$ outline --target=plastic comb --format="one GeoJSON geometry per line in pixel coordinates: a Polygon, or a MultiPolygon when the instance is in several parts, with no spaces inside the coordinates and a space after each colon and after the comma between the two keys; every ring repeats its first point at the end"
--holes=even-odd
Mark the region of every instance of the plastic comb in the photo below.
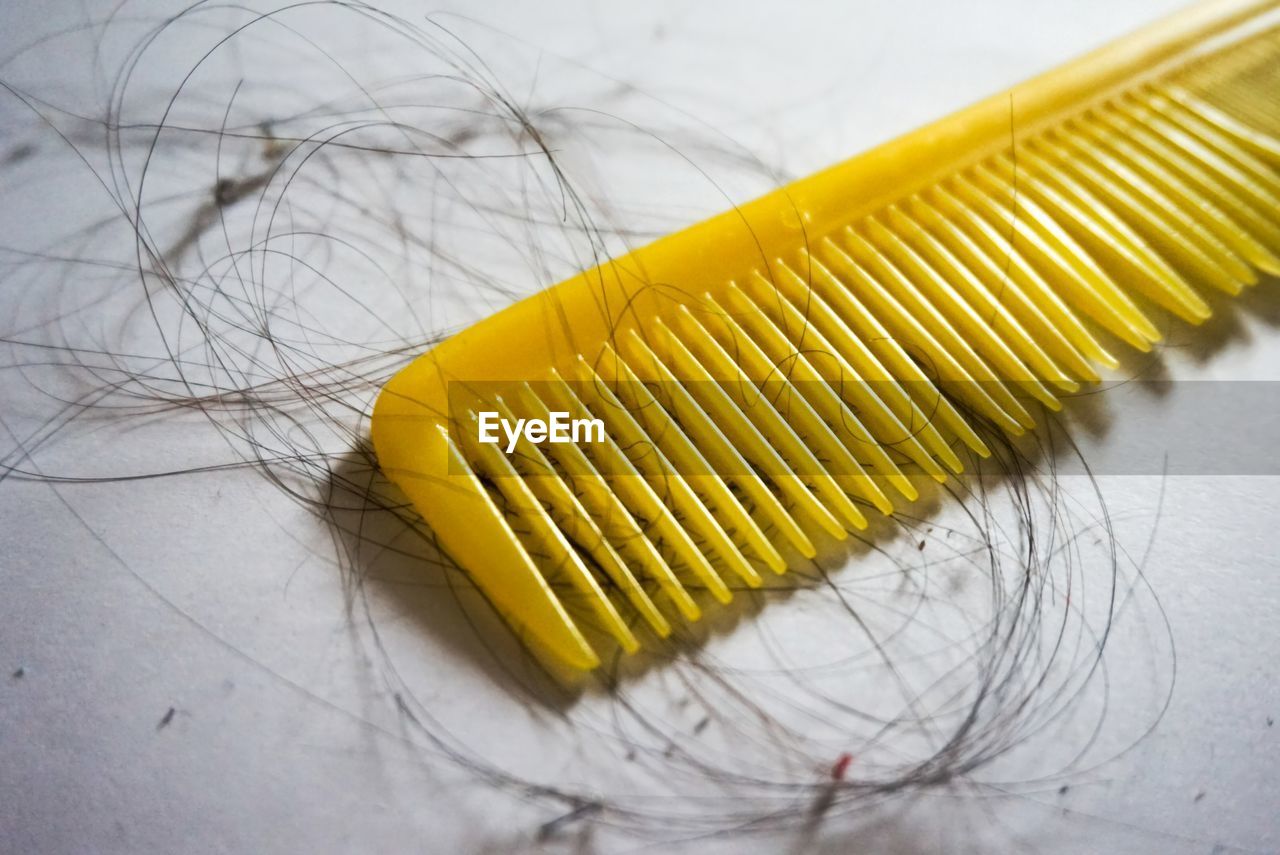
{"type": "Polygon", "coordinates": [[[1237,1],[1198,6],[906,136],[599,266],[495,314],[422,355],[387,383],[376,404],[371,430],[381,469],[407,494],[450,554],[531,647],[581,669],[596,667],[608,638],[632,653],[646,632],[665,638],[676,620],[698,620],[705,606],[813,554],[823,538],[841,538],[917,495],[912,478],[960,473],[962,451],[986,455],[977,422],[1017,435],[1035,425],[1031,414],[1118,364],[1108,347],[1147,350],[1162,336],[1148,315],[1155,306],[1193,324],[1209,317],[1206,288],[1234,294],[1280,268],[1280,5],[1237,1]],[[544,431],[494,443],[479,438],[493,419],[554,421],[566,417],[585,428],[577,442],[544,442],[544,431]]]}

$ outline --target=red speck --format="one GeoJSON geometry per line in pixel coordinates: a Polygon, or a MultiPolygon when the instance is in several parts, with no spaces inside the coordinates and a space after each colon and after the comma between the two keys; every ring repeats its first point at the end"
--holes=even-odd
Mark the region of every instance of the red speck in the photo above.
{"type": "Polygon", "coordinates": [[[847,771],[853,759],[852,755],[847,752],[841,754],[833,765],[831,771],[831,776],[834,781],[843,781],[847,771]]]}

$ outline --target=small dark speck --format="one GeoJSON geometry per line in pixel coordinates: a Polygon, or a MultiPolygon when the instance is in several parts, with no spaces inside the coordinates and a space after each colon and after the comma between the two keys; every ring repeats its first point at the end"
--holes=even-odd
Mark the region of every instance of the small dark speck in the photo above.
{"type": "Polygon", "coordinates": [[[918,549],[919,551],[923,551],[924,550],[926,545],[926,541],[925,540],[921,540],[918,545],[918,549]]]}
{"type": "Polygon", "coordinates": [[[636,759],[637,755],[634,749],[629,749],[626,754],[626,760],[633,763],[636,759]]]}
{"type": "Polygon", "coordinates": [[[176,714],[176,707],[170,706],[157,725],[157,730],[163,729],[171,723],[176,714]]]}
{"type": "Polygon", "coordinates": [[[36,151],[35,145],[29,143],[25,143],[16,146],[12,149],[4,156],[3,161],[5,165],[10,165],[19,163],[31,157],[36,151]]]}
{"type": "Polygon", "coordinates": [[[693,731],[694,735],[700,734],[710,724],[710,718],[705,717],[694,727],[693,731]]]}
{"type": "Polygon", "coordinates": [[[214,199],[216,204],[220,207],[226,206],[233,200],[236,190],[236,186],[235,182],[227,178],[222,178],[216,184],[214,190],[214,199]]]}
{"type": "Polygon", "coordinates": [[[1274,718],[1270,716],[1266,718],[1266,722],[1268,727],[1272,727],[1274,724],[1274,718]]]}
{"type": "MultiPolygon", "coordinates": [[[[23,678],[26,674],[25,666],[18,666],[12,673],[12,677],[15,679],[19,679],[23,678]]],[[[1269,725],[1271,720],[1268,720],[1269,725]]]]}
{"type": "Polygon", "coordinates": [[[1063,784],[1058,790],[1058,795],[1063,795],[1067,793],[1070,789],[1069,785],[1063,784]]]}
{"type": "Polygon", "coordinates": [[[1193,800],[1196,803],[1200,802],[1206,795],[1206,791],[1202,790],[1197,792],[1193,800]]]}

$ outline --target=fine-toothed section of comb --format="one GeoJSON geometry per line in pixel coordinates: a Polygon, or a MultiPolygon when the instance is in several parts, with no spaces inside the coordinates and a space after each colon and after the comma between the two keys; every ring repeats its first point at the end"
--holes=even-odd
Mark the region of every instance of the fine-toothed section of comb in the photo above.
{"type": "MultiPolygon", "coordinates": [[[[910,400],[893,379],[880,381],[886,389],[871,388],[813,321],[757,272],[746,281],[750,294],[733,282],[728,293],[736,318],[768,356],[790,379],[799,380],[805,395],[831,427],[872,468],[887,479],[909,501],[920,495],[889,454],[891,449],[939,481],[946,480],[946,473],[919,439],[902,423],[884,399],[896,394],[905,402],[904,415],[911,417],[910,400]]],[[[931,425],[923,427],[936,439],[939,456],[956,471],[960,471],[960,460],[931,425]]],[[[809,310],[831,321],[834,317],[816,294],[810,294],[809,310]]]]}
{"type": "Polygon", "coordinates": [[[981,191],[962,175],[949,180],[947,188],[937,190],[941,196],[949,195],[967,205],[1000,233],[1011,235],[1043,277],[1057,292],[1102,326],[1140,351],[1145,352],[1162,337],[1155,326],[1114,281],[1055,223],[1041,223],[1024,217],[1011,196],[994,197],[981,191]]]}
{"type": "Polygon", "coordinates": [[[1135,103],[1148,107],[1160,116],[1151,118],[1152,124],[1163,129],[1165,134],[1175,138],[1191,155],[1203,161],[1207,167],[1215,171],[1235,189],[1261,206],[1263,210],[1274,213],[1280,201],[1280,177],[1268,162],[1252,153],[1229,134],[1172,101],[1157,95],[1149,95],[1145,98],[1135,99],[1135,103]]]}
{"type": "MultiPolygon", "coordinates": [[[[1118,199],[1123,196],[1127,208],[1140,210],[1144,221],[1170,235],[1169,243],[1180,245],[1189,251],[1183,257],[1200,261],[1198,274],[1226,293],[1237,295],[1243,286],[1256,283],[1257,279],[1251,268],[1190,212],[1182,209],[1166,190],[1147,180],[1108,151],[1075,135],[1055,134],[1055,142],[1061,140],[1066,145],[1053,148],[1070,169],[1074,170],[1106,195],[1118,199]]],[[[1054,146],[1046,141],[1043,145],[1054,146]]]]}
{"type": "Polygon", "coordinates": [[[1069,176],[1054,168],[1033,152],[1022,151],[1016,167],[1010,154],[1000,153],[990,163],[1002,181],[1013,187],[1015,181],[1022,198],[1032,198],[1046,214],[1055,218],[1090,252],[1105,264],[1120,272],[1126,283],[1144,297],[1191,323],[1198,324],[1210,316],[1210,308],[1190,284],[1127,223],[1089,191],[1069,176]]]}
{"type": "Polygon", "coordinates": [[[1102,112],[1101,119],[1154,160],[1178,175],[1201,198],[1210,199],[1221,205],[1239,228],[1263,246],[1263,255],[1249,260],[1270,274],[1280,274],[1280,260],[1267,247],[1280,246],[1280,225],[1267,218],[1270,213],[1265,209],[1256,189],[1244,188],[1229,175],[1216,174],[1210,166],[1199,164],[1182,150],[1147,130],[1144,125],[1134,121],[1131,116],[1117,110],[1102,112]]]}
{"type": "Polygon", "coordinates": [[[1062,372],[1045,357],[1041,372],[1033,371],[1011,347],[1011,329],[1000,335],[951,284],[902,240],[874,218],[868,218],[859,227],[860,235],[882,253],[881,265],[894,265],[901,280],[918,284],[916,297],[932,316],[940,339],[945,335],[958,337],[968,343],[975,355],[983,359],[1003,382],[1011,382],[1051,409],[1059,410],[1061,405],[1051,392],[1041,383],[1039,377],[1060,377],[1062,372]]]}
{"type": "MultiPolygon", "coordinates": [[[[632,362],[622,362],[628,375],[640,382],[654,382],[656,395],[662,409],[660,413],[642,409],[641,414],[650,419],[670,418],[674,432],[688,437],[716,472],[736,487],[751,504],[753,509],[778,530],[805,558],[816,556],[816,548],[799,524],[782,503],[766,482],[722,432],[720,427],[693,397],[662,359],[652,350],[636,330],[630,330],[623,339],[632,362]]],[[[651,426],[650,435],[666,435],[661,425],[651,426]]]]}
{"type": "Polygon", "coordinates": [[[1131,121],[1127,127],[1120,115],[1103,110],[1096,117],[1088,116],[1076,124],[1098,146],[1138,173],[1152,185],[1159,186],[1179,209],[1187,211],[1204,228],[1244,262],[1258,269],[1270,272],[1280,271],[1280,262],[1243,223],[1250,219],[1251,208],[1228,189],[1205,174],[1198,188],[1191,182],[1185,170],[1178,169],[1178,161],[1161,159],[1157,149],[1145,148],[1136,140],[1137,129],[1131,121]],[[1210,191],[1205,193],[1204,184],[1210,184],[1210,191]]]}
{"type": "MultiPolygon", "coordinates": [[[[971,268],[936,237],[896,206],[890,206],[883,215],[887,225],[875,224],[874,231],[881,236],[879,240],[890,247],[889,251],[917,276],[930,280],[955,292],[955,301],[987,323],[994,334],[1007,344],[1029,368],[1045,381],[1068,393],[1078,391],[1080,385],[1050,354],[1015,316],[1015,312],[980,280],[978,271],[971,268]]],[[[1029,319],[1043,327],[1049,326],[1041,314],[1033,313],[1029,319]]],[[[1075,352],[1064,340],[1056,344],[1070,352],[1075,352]]]]}
{"type": "Polygon", "coordinates": [[[902,216],[911,219],[931,241],[948,251],[986,290],[997,303],[1008,311],[1032,333],[1049,354],[1079,379],[1095,383],[1100,378],[1085,354],[1102,349],[1076,315],[1060,301],[1040,292],[1038,286],[1029,290],[1024,284],[1033,278],[1023,269],[1026,261],[1015,257],[996,258],[954,220],[944,216],[934,207],[919,197],[912,197],[904,203],[902,216]]]}
{"type": "MultiPolygon", "coordinates": [[[[882,476],[878,480],[893,483],[914,499],[912,485],[859,424],[860,434],[868,443],[867,448],[877,448],[881,454],[865,452],[856,455],[837,435],[814,407],[810,399],[795,386],[788,374],[769,358],[729,313],[724,310],[711,294],[704,294],[695,319],[687,307],[681,311],[678,322],[697,326],[699,331],[711,335],[729,355],[732,364],[741,376],[733,381],[751,401],[758,397],[743,382],[751,383],[778,413],[781,423],[792,426],[802,448],[812,448],[815,458],[832,476],[839,487],[847,493],[860,496],[885,514],[892,513],[893,506],[878,482],[867,474],[864,464],[880,463],[882,476]]],[[[772,426],[773,419],[763,419],[772,426]]]]}
{"type": "MultiPolygon", "coordinates": [[[[675,579],[674,568],[683,566],[721,603],[732,601],[732,593],[711,565],[702,549],[691,538],[689,530],[676,519],[672,507],[665,503],[622,450],[606,429],[602,442],[583,443],[604,473],[606,481],[636,518],[647,521],[646,529],[654,535],[655,544],[668,554],[668,564],[675,579]]],[[[556,405],[575,419],[594,419],[598,417],[581,399],[571,387],[553,371],[547,387],[556,405]]]]}
{"type": "Polygon", "coordinates": [[[891,390],[893,382],[899,382],[907,389],[915,408],[910,423],[913,427],[919,423],[914,413],[923,413],[927,424],[936,424],[981,456],[989,456],[990,452],[974,430],[885,327],[865,306],[848,286],[815,257],[802,249],[800,267],[808,273],[808,278],[802,276],[781,259],[775,262],[779,280],[787,287],[800,290],[802,304],[805,292],[813,295],[813,305],[818,307],[820,298],[833,308],[847,336],[834,327],[824,331],[831,339],[844,346],[840,352],[861,375],[891,390]],[[862,362],[860,346],[865,346],[872,356],[868,362],[862,362]]]}
{"type": "MultiPolygon", "coordinates": [[[[605,533],[538,446],[520,433],[515,452],[509,459],[567,538],[587,555],[612,587],[619,590],[659,637],[665,638],[671,633],[671,627],[656,605],[632,574],[626,562],[610,542],[605,533]]],[[[516,418],[501,396],[492,403],[496,411],[511,424],[516,418]]]]}
{"type": "MultiPolygon", "coordinates": [[[[985,254],[1001,273],[1006,295],[1015,293],[1014,285],[1047,317],[1053,321],[1081,354],[1090,361],[1113,369],[1120,362],[1106,350],[1059,293],[1046,279],[1023,251],[1011,241],[1012,234],[1000,231],[984,218],[941,188],[936,187],[929,190],[928,199],[911,200],[912,213],[933,211],[959,233],[964,235],[985,254]]],[[[1111,316],[1107,314],[1100,325],[1107,329],[1111,316]]]]}
{"type": "MultiPolygon", "coordinates": [[[[1146,242],[1197,281],[1202,281],[1228,294],[1237,294],[1244,284],[1234,277],[1204,249],[1204,245],[1191,239],[1183,239],[1185,225],[1189,223],[1189,217],[1184,212],[1170,212],[1133,191],[1087,161],[1078,161],[1072,153],[1051,144],[1044,144],[1049,154],[1063,170],[1099,199],[1101,204],[1115,211],[1117,215],[1125,219],[1146,242]]],[[[1187,227],[1195,230],[1194,223],[1187,227]]]]}
{"type": "Polygon", "coordinates": [[[956,474],[963,470],[960,460],[943,437],[932,419],[919,409],[909,394],[813,288],[804,285],[782,261],[777,259],[778,285],[771,283],[757,271],[745,282],[745,291],[736,284],[731,286],[731,298],[751,310],[741,317],[779,364],[792,364],[817,374],[835,394],[843,409],[863,415],[877,444],[900,452],[938,480],[946,478],[934,459],[940,459],[956,474]]]}
{"type": "MultiPolygon", "coordinates": [[[[989,343],[987,339],[974,343],[951,324],[940,309],[899,268],[868,242],[850,225],[842,233],[841,247],[860,264],[863,271],[884,295],[894,295],[883,304],[890,313],[899,310],[904,311],[906,328],[915,332],[914,344],[931,356],[935,364],[955,366],[957,379],[964,383],[977,382],[1005,415],[1016,421],[1021,428],[1030,429],[1036,425],[1029,412],[1010,390],[1006,384],[1008,378],[1002,378],[978,350],[989,343]]],[[[1019,362],[1015,372],[1029,378],[1029,374],[1019,362]]]]}
{"type": "MultiPolygon", "coordinates": [[[[1195,118],[1222,132],[1258,158],[1280,168],[1280,140],[1263,132],[1253,125],[1242,121],[1177,84],[1157,84],[1150,87],[1150,93],[1166,99],[1195,118]]],[[[1250,121],[1257,122],[1260,118],[1258,110],[1249,113],[1250,121]]],[[[1276,130],[1280,133],[1280,122],[1276,130]]]]}
{"type": "Polygon", "coordinates": [[[762,579],[689,482],[668,460],[658,444],[649,436],[603,381],[593,371],[582,356],[578,356],[578,375],[583,382],[578,398],[604,421],[606,431],[626,453],[633,466],[645,477],[654,493],[679,516],[680,521],[706,544],[711,552],[751,587],[760,587],[762,579]]]}
{"type": "Polygon", "coordinates": [[[759,560],[775,573],[786,572],[786,562],[737,496],[723,476],[716,472],[696,446],[611,346],[606,344],[600,356],[598,369],[583,367],[590,381],[609,390],[618,406],[627,410],[647,438],[679,472],[685,473],[686,478],[708,507],[724,520],[726,531],[741,538],[759,560]],[[606,376],[614,382],[614,387],[609,388],[606,376]]]}
{"type": "MultiPolygon", "coordinates": [[[[576,443],[553,443],[546,445],[550,456],[558,465],[565,479],[588,513],[597,521],[619,553],[644,574],[676,607],[686,620],[695,621],[701,618],[701,609],[680,582],[655,544],[638,521],[619,495],[576,443]]],[[[549,421],[549,408],[527,382],[519,389],[524,411],[535,417],[549,421]]]]}
{"type": "Polygon", "coordinates": [[[889,454],[890,448],[905,454],[906,459],[917,462],[926,473],[939,480],[945,480],[945,473],[916,437],[910,435],[877,394],[869,388],[838,355],[821,333],[801,319],[787,300],[775,291],[773,303],[780,307],[801,341],[793,343],[771,319],[765,310],[733,282],[728,291],[729,303],[734,312],[732,323],[740,326],[771,370],[798,384],[798,389],[823,420],[826,426],[860,463],[877,473],[877,483],[886,482],[911,501],[919,496],[911,482],[889,454]],[[806,345],[812,354],[836,362],[828,377],[816,369],[805,350],[806,345]],[[873,429],[887,435],[895,447],[872,433],[873,429]],[[857,415],[846,401],[856,401],[857,415]]]}
{"type": "MultiPolygon", "coordinates": [[[[1034,192],[1018,194],[1019,187],[1014,183],[1026,176],[1033,182],[1037,174],[1034,166],[1029,166],[1026,173],[1019,175],[1012,171],[1011,160],[1005,161],[1011,170],[1006,172],[997,156],[990,165],[980,164],[971,171],[974,181],[1009,212],[1016,210],[1017,214],[1065,257],[1077,263],[1077,269],[1086,268],[1090,273],[1091,283],[1101,299],[1114,307],[1122,296],[1125,301],[1122,308],[1113,309],[1118,316],[1131,311],[1139,311],[1124,292],[1113,276],[1115,269],[1103,266],[1104,253],[1096,260],[1087,247],[1098,245],[1101,241],[1080,240],[1078,236],[1082,230],[1068,217],[1055,216],[1038,201],[1034,192]]],[[[1193,317],[1198,295],[1183,282],[1183,291],[1173,291],[1168,299],[1156,301],[1175,310],[1186,307],[1184,311],[1193,317]]],[[[1147,340],[1155,340],[1159,334],[1144,318],[1139,323],[1141,333],[1147,340]]],[[[1136,257],[1130,260],[1138,266],[1144,279],[1150,274],[1151,269],[1141,269],[1140,260],[1136,257]]],[[[1052,171],[1053,167],[1032,154],[1032,162],[1052,171]]],[[[1153,285],[1141,292],[1159,295],[1165,293],[1153,285]]],[[[1132,266],[1121,264],[1120,270],[1133,270],[1132,266]]],[[[1086,227],[1084,233],[1091,234],[1086,227]]]]}
{"type": "Polygon", "coordinates": [[[1237,198],[1244,205],[1235,210],[1242,214],[1254,209],[1258,215],[1240,220],[1240,224],[1251,224],[1253,237],[1268,245],[1266,254],[1261,261],[1249,256],[1250,263],[1273,274],[1278,263],[1275,254],[1280,248],[1276,241],[1277,226],[1271,220],[1280,208],[1280,177],[1268,162],[1255,156],[1226,133],[1160,96],[1153,96],[1144,103],[1157,111],[1163,110],[1170,120],[1152,119],[1152,124],[1160,124],[1202,160],[1205,168],[1232,192],[1227,198],[1237,198]]]}
{"type": "Polygon", "coordinates": [[[475,524],[458,535],[467,542],[467,548],[475,548],[482,543],[485,551],[493,557],[502,577],[499,582],[488,572],[480,572],[477,578],[486,594],[499,610],[518,627],[539,626],[538,640],[552,647],[569,664],[589,670],[599,665],[599,658],[566,612],[562,602],[535,566],[524,546],[508,524],[506,517],[494,502],[492,494],[483,484],[444,424],[435,425],[447,454],[449,470],[454,474],[449,500],[475,524]]]}
{"type": "MultiPolygon", "coordinates": [[[[628,653],[639,649],[639,642],[613,606],[562,531],[535,495],[530,485],[495,444],[479,443],[477,430],[460,430],[474,470],[494,491],[497,506],[505,513],[508,525],[559,599],[569,607],[582,602],[601,627],[611,634],[628,653]],[[570,590],[577,595],[569,598],[570,590]]],[[[475,411],[468,411],[467,416],[472,425],[479,423],[475,411]]]]}
{"type": "Polygon", "coordinates": [[[1020,436],[1031,421],[1030,415],[976,355],[954,335],[947,335],[948,342],[955,344],[959,352],[953,352],[937,340],[918,318],[894,296],[902,282],[898,276],[886,284],[847,253],[845,247],[855,243],[856,235],[850,230],[842,234],[843,246],[831,238],[825,238],[820,249],[843,290],[857,293],[875,316],[903,346],[912,348],[936,375],[940,386],[981,415],[1011,434],[1020,436]]]}
{"type": "Polygon", "coordinates": [[[659,319],[654,323],[675,366],[683,376],[693,379],[688,388],[710,414],[723,426],[756,468],[771,479],[785,495],[835,538],[844,539],[848,533],[831,507],[860,529],[867,525],[865,518],[771,405],[739,371],[733,361],[714,340],[694,322],[683,324],[687,335],[681,336],[659,319]]]}
{"type": "Polygon", "coordinates": [[[931,188],[927,198],[946,215],[957,219],[962,228],[967,228],[971,236],[986,242],[988,251],[996,255],[1008,254],[1008,265],[1011,271],[1021,274],[1043,294],[1052,294],[1059,303],[1077,305],[1083,314],[1104,328],[1141,349],[1150,349],[1147,339],[1132,328],[1118,311],[1085,283],[1076,281],[1072,263],[1063,257],[1010,206],[1001,205],[973,189],[962,185],[957,192],[943,185],[931,188]]]}
{"type": "Polygon", "coordinates": [[[1280,52],[1280,27],[1275,27],[1229,49],[1201,58],[1166,83],[1170,90],[1177,89],[1198,100],[1212,101],[1214,109],[1229,113],[1246,126],[1269,132],[1273,146],[1280,135],[1280,106],[1274,94],[1280,89],[1280,64],[1275,61],[1280,52]]]}
{"type": "Polygon", "coordinates": [[[721,427],[753,468],[779,491],[780,496],[833,537],[843,539],[848,535],[837,517],[813,495],[805,482],[761,435],[758,430],[677,336],[670,332],[660,321],[655,324],[658,334],[656,344],[664,350],[663,356],[670,360],[672,371],[689,380],[682,388],[697,402],[705,417],[721,427]]]}

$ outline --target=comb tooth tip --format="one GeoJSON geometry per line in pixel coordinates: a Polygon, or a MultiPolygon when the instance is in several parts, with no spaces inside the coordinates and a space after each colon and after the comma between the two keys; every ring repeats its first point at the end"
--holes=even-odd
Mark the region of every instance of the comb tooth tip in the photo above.
{"type": "Polygon", "coordinates": [[[593,670],[601,665],[599,657],[594,651],[588,648],[582,651],[579,655],[571,660],[571,664],[582,670],[593,670]]]}
{"type": "Polygon", "coordinates": [[[1280,276],[1280,258],[1278,258],[1270,252],[1266,252],[1265,256],[1259,258],[1253,262],[1256,266],[1271,277],[1280,276]]]}
{"type": "MultiPolygon", "coordinates": [[[[959,457],[949,445],[941,444],[939,450],[935,457],[941,459],[943,464],[955,474],[959,475],[965,470],[962,462],[959,457]]],[[[940,482],[944,481],[946,476],[944,472],[940,471],[934,474],[934,478],[940,482]]]]}
{"type": "MultiPolygon", "coordinates": [[[[1114,370],[1120,368],[1120,361],[1108,351],[1098,348],[1098,352],[1094,357],[1094,361],[1098,362],[1102,367],[1110,370],[1114,370]]],[[[1091,383],[1101,382],[1101,376],[1094,371],[1088,379],[1091,383]]]]}
{"type": "Polygon", "coordinates": [[[1080,383],[1064,375],[1052,379],[1053,385],[1057,387],[1062,393],[1073,394],[1077,392],[1081,389],[1080,383]]]}
{"type": "Polygon", "coordinates": [[[702,616],[702,611],[687,594],[677,601],[677,606],[684,618],[691,623],[699,621],[702,616]]]}
{"type": "Polygon", "coordinates": [[[849,526],[858,531],[865,530],[869,524],[865,516],[850,502],[845,504],[840,510],[841,514],[845,522],[841,527],[841,535],[840,540],[846,539],[848,535],[849,526]]]}
{"type": "Polygon", "coordinates": [[[917,461],[917,464],[921,466],[925,474],[935,479],[945,480],[946,474],[945,470],[934,457],[926,455],[922,461],[917,461]]]}
{"type": "Polygon", "coordinates": [[[1032,430],[1036,427],[1036,423],[1027,409],[1019,404],[1018,404],[1015,398],[1015,409],[1013,413],[1006,413],[1006,417],[1010,422],[1014,423],[1023,431],[1032,430]]]}
{"type": "Polygon", "coordinates": [[[1144,340],[1149,344],[1161,340],[1161,334],[1152,321],[1144,315],[1139,313],[1124,325],[1125,340],[1136,345],[1136,340],[1144,340]]]}
{"type": "Polygon", "coordinates": [[[776,575],[782,575],[788,569],[786,560],[782,557],[780,553],[775,552],[770,556],[766,556],[764,560],[767,568],[776,575]]]}

